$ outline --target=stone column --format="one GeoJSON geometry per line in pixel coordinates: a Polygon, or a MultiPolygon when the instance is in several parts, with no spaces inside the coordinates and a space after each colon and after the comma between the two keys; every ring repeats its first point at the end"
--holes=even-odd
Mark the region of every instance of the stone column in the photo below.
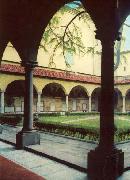
{"type": "MultiPolygon", "coordinates": [[[[0,92],[1,98],[1,102],[0,100],[1,105],[0,108],[1,106],[0,113],[4,113],[4,91],[2,91],[0,92]]],[[[0,124],[0,135],[2,133],[3,129],[3,128],[0,124]]]]}
{"type": "Polygon", "coordinates": [[[38,97],[37,108],[37,112],[40,113],[41,101],[41,94],[43,93],[39,92],[38,93],[38,97]]]}
{"type": "Polygon", "coordinates": [[[24,103],[24,116],[23,131],[31,131],[33,128],[33,68],[29,66],[25,67],[25,88],[24,103]]]}
{"type": "Polygon", "coordinates": [[[126,102],[125,104],[125,98],[127,97],[123,96],[123,105],[122,112],[125,113],[126,111],[126,104],[125,106],[126,102]]]}
{"type": "Polygon", "coordinates": [[[114,145],[114,41],[111,36],[111,39],[109,39],[105,37],[101,40],[102,46],[101,73],[101,102],[100,123],[101,121],[100,128],[100,146],[106,151],[110,151],[113,149],[114,145]]]}
{"type": "Polygon", "coordinates": [[[91,102],[91,96],[89,96],[89,112],[91,112],[91,105],[92,107],[91,102]]]}
{"type": "MultiPolygon", "coordinates": [[[[88,172],[90,179],[95,179],[93,178],[98,177],[98,179],[109,179],[114,178],[123,172],[124,162],[124,155],[122,151],[116,149],[114,145],[114,129],[115,131],[114,122],[114,42],[113,31],[111,35],[110,33],[109,35],[108,31],[101,34],[99,39],[101,40],[102,46],[101,68],[101,94],[100,125],[100,138],[98,147],[94,150],[90,151],[88,155],[88,172]]],[[[97,36],[99,35],[98,33],[97,36]]]]}
{"type": "Polygon", "coordinates": [[[69,106],[68,101],[68,95],[66,95],[66,112],[68,112],[69,108],[69,107],[68,104],[69,106]]]}
{"type": "Polygon", "coordinates": [[[4,91],[1,91],[1,103],[0,101],[1,105],[1,113],[4,113],[4,91]]]}
{"type": "Polygon", "coordinates": [[[18,149],[22,149],[25,146],[36,144],[39,144],[40,142],[40,138],[39,134],[35,131],[33,129],[33,65],[30,63],[25,65],[25,86],[24,103],[24,116],[23,127],[22,131],[17,134],[16,137],[16,146],[18,149]]]}

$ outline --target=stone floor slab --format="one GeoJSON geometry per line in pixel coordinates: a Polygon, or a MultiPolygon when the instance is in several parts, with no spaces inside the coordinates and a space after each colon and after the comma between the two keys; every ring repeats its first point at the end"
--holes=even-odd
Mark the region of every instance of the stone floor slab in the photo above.
{"type": "MultiPolygon", "coordinates": [[[[57,158],[61,159],[84,168],[87,168],[87,155],[90,150],[94,149],[97,145],[96,143],[89,143],[71,138],[67,138],[63,136],[59,136],[52,134],[40,132],[41,139],[41,143],[42,144],[38,145],[29,146],[29,148],[38,152],[41,152],[48,155],[53,156],[57,158]]],[[[4,125],[4,129],[2,134],[0,134],[0,138],[15,143],[16,133],[22,129],[19,127],[11,127],[7,125],[4,125]]],[[[127,141],[129,142],[117,144],[116,146],[124,152],[125,165],[125,169],[126,168],[130,167],[130,141],[127,141]]],[[[8,157],[12,156],[14,150],[9,147],[3,146],[5,147],[1,147],[4,152],[3,155],[5,154],[8,157]]],[[[32,168],[37,169],[37,166],[33,166],[33,161],[36,161],[34,160],[30,161],[28,161],[23,164],[25,166],[29,168],[32,168]]],[[[129,180],[130,178],[130,177],[129,170],[126,174],[125,172],[121,178],[123,177],[123,179],[129,176],[129,180]]],[[[22,157],[18,159],[22,159],[25,157],[21,156],[22,157]]],[[[62,171],[64,172],[63,168],[60,172],[62,171]]],[[[55,173],[57,177],[57,172],[55,172],[55,173]]],[[[40,167],[40,163],[38,163],[39,165],[40,167]]],[[[15,155],[18,156],[20,155],[15,155]]],[[[15,156],[14,159],[15,161],[15,156]]]]}
{"type": "Polygon", "coordinates": [[[52,179],[59,180],[63,179],[64,180],[76,180],[79,175],[81,180],[87,179],[86,178],[87,175],[84,173],[82,173],[66,166],[53,161],[43,157],[41,157],[32,153],[28,152],[24,150],[17,150],[11,145],[9,145],[0,141],[0,155],[1,155],[16,163],[37,174],[47,179],[47,180],[52,179]],[[31,166],[27,164],[30,162],[31,162],[31,166]],[[7,151],[4,150],[8,149],[7,150],[7,151]],[[73,179],[71,177],[72,175],[73,179]]]}

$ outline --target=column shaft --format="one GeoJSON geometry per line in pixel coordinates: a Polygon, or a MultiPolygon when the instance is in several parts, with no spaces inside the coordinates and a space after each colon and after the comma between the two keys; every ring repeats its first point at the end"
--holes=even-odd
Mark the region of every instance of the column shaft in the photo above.
{"type": "Polygon", "coordinates": [[[37,108],[37,112],[40,113],[41,101],[41,94],[43,93],[39,92],[38,93],[38,99],[37,108]]]}
{"type": "Polygon", "coordinates": [[[0,101],[1,105],[1,113],[4,113],[4,91],[2,91],[1,94],[1,103],[0,101]]]}
{"type": "Polygon", "coordinates": [[[101,146],[106,152],[112,150],[114,145],[114,40],[108,38],[101,40],[102,44],[102,49],[101,68],[101,101],[100,120],[100,141],[99,146],[101,146]]]}
{"type": "Polygon", "coordinates": [[[123,96],[123,105],[122,112],[125,113],[126,111],[125,100],[125,96],[123,96]]]}
{"type": "Polygon", "coordinates": [[[16,148],[18,149],[22,149],[24,147],[29,145],[40,144],[40,134],[34,130],[33,129],[33,69],[34,65],[30,63],[24,64],[25,66],[25,86],[24,103],[24,118],[23,127],[22,131],[18,132],[16,135],[16,148]]]}
{"type": "Polygon", "coordinates": [[[31,131],[33,128],[33,68],[29,67],[25,67],[25,88],[24,103],[24,116],[23,131],[31,131]]]}
{"type": "Polygon", "coordinates": [[[67,113],[69,109],[68,104],[68,95],[66,95],[66,111],[67,113]]]}
{"type": "Polygon", "coordinates": [[[91,112],[91,96],[89,96],[89,112],[91,112]]]}

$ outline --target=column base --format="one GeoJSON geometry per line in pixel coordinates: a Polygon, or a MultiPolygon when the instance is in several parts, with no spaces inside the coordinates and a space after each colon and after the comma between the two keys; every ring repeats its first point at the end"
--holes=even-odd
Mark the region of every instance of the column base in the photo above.
{"type": "Polygon", "coordinates": [[[0,127],[0,134],[2,134],[3,128],[1,124],[0,127]]]}
{"type": "Polygon", "coordinates": [[[123,173],[124,165],[124,153],[120,150],[115,149],[111,152],[106,154],[105,153],[104,151],[98,150],[98,148],[94,150],[93,150],[88,153],[88,175],[90,179],[95,180],[112,180],[119,176],[123,173]]]}
{"type": "Polygon", "coordinates": [[[16,148],[18,149],[22,149],[26,146],[40,144],[40,134],[38,132],[34,131],[30,131],[26,132],[21,131],[17,133],[16,136],[16,148]]]}

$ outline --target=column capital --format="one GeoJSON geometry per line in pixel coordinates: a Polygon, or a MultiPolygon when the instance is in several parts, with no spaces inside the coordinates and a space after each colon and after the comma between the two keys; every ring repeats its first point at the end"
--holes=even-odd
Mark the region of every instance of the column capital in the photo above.
{"type": "Polygon", "coordinates": [[[106,45],[110,43],[110,42],[113,43],[114,43],[115,40],[118,40],[118,42],[121,38],[121,32],[117,31],[114,30],[107,27],[107,28],[102,29],[98,29],[94,32],[96,33],[95,38],[101,41],[101,42],[105,42],[106,44],[106,45]],[[107,44],[106,42],[107,40],[107,44]]]}
{"type": "Polygon", "coordinates": [[[21,65],[26,68],[32,69],[36,67],[38,64],[38,62],[37,61],[33,61],[29,60],[30,61],[21,61],[21,65]]]}
{"type": "Polygon", "coordinates": [[[41,92],[37,92],[38,95],[41,95],[43,93],[41,92]]]}
{"type": "Polygon", "coordinates": [[[69,94],[65,94],[65,96],[69,96],[69,94]]]}

